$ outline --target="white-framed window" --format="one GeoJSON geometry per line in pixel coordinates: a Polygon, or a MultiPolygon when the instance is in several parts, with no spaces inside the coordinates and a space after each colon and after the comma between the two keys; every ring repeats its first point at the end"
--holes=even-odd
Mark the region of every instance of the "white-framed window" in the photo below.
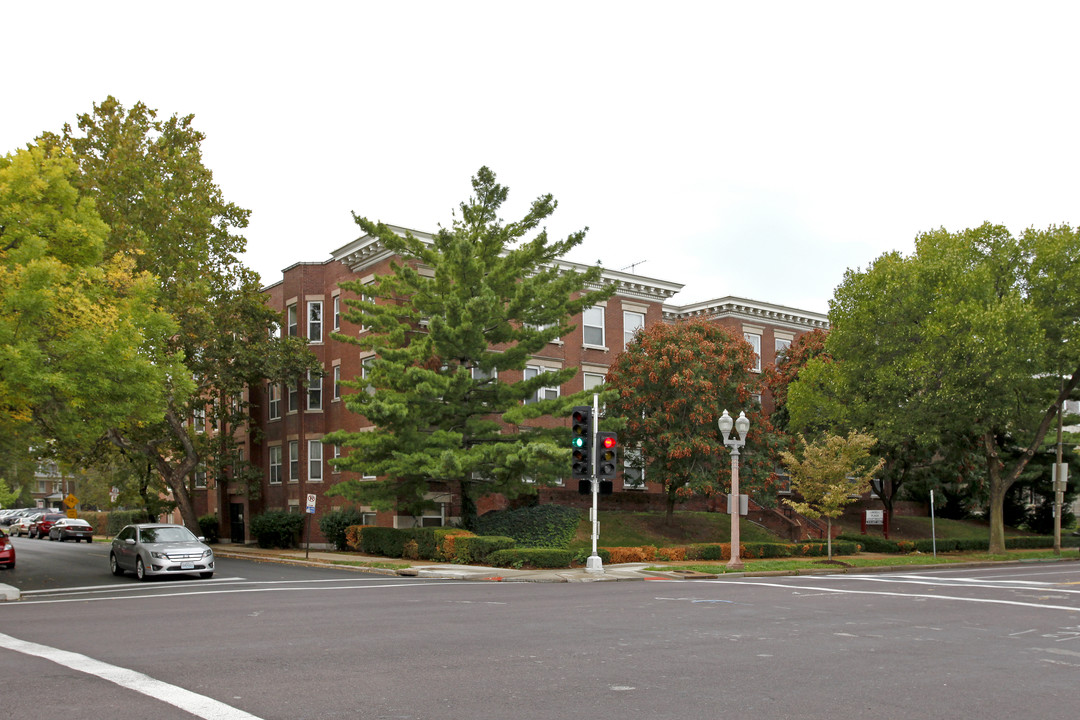
{"type": "Polygon", "coordinates": [[[193,409],[193,425],[196,433],[201,433],[205,432],[206,420],[206,410],[204,406],[203,408],[197,408],[193,409]]]}
{"type": "MultiPolygon", "coordinates": [[[[341,447],[338,445],[333,445],[333,454],[332,456],[334,460],[341,458],[341,447]]],[[[338,474],[341,472],[339,467],[334,462],[331,465],[333,475],[334,474],[338,474]]]]}
{"type": "Polygon", "coordinates": [[[323,319],[322,308],[323,304],[322,301],[309,301],[307,304],[307,336],[310,343],[321,343],[323,340],[322,335],[323,319]]]}
{"type": "Polygon", "coordinates": [[[744,338],[752,347],[755,355],[754,359],[754,363],[751,367],[751,370],[757,372],[761,372],[761,335],[756,333],[744,332],[744,338]]]}
{"type": "Polygon", "coordinates": [[[307,410],[312,411],[322,410],[322,378],[310,371],[309,370],[307,378],[307,410]]]}
{"type": "Polygon", "coordinates": [[[269,483],[274,484],[280,484],[282,480],[282,447],[278,445],[268,447],[269,453],[269,460],[268,464],[269,478],[269,483]]]}
{"type": "Polygon", "coordinates": [[[205,465],[198,465],[193,473],[194,477],[194,484],[196,488],[203,489],[207,487],[207,471],[205,465]]]}
{"type": "Polygon", "coordinates": [[[323,443],[319,440],[309,440],[308,445],[308,480],[314,482],[321,482],[323,479],[323,443]]]}
{"type": "Polygon", "coordinates": [[[781,338],[775,338],[775,355],[776,359],[780,359],[781,355],[788,351],[792,343],[791,339],[781,338]]]}
{"type": "Polygon", "coordinates": [[[759,393],[752,393],[750,397],[751,397],[751,402],[755,404],[756,406],[760,407],[762,400],[762,395],[759,393]]]}
{"type": "Polygon", "coordinates": [[[490,371],[484,370],[474,365],[471,369],[471,376],[473,380],[485,380],[496,379],[498,375],[497,369],[493,368],[490,371]]]}
{"type": "Polygon", "coordinates": [[[583,372],[584,390],[589,390],[594,389],[604,384],[605,380],[605,375],[600,373],[590,372],[583,372]]]}
{"type": "Polygon", "coordinates": [[[645,324],[645,314],[640,312],[624,311],[623,315],[624,347],[632,341],[636,333],[644,328],[645,324]]]}
{"type": "MultiPolygon", "coordinates": [[[[361,378],[364,380],[369,380],[374,362],[375,362],[376,356],[369,356],[362,359],[361,364],[361,378]]],[[[368,383],[365,388],[366,392],[371,395],[375,395],[376,389],[372,384],[368,383]]]]}
{"type": "Polygon", "coordinates": [[[645,489],[645,466],[643,453],[639,447],[628,447],[624,449],[623,458],[623,485],[624,489],[645,489]]]}
{"type": "Polygon", "coordinates": [[[268,418],[271,420],[280,419],[281,415],[281,386],[277,383],[270,383],[267,388],[268,402],[268,418]]]}
{"type": "Polygon", "coordinates": [[[288,480],[291,482],[298,482],[299,478],[299,443],[296,439],[288,442],[289,454],[289,475],[288,480]]]}
{"type": "Polygon", "coordinates": [[[333,331],[340,331],[340,296],[333,296],[333,331]]]}
{"type": "Polygon", "coordinates": [[[340,400],[341,396],[341,367],[339,365],[333,367],[333,400],[340,400]]]}
{"type": "Polygon", "coordinates": [[[296,304],[290,304],[287,308],[286,317],[287,315],[286,323],[288,336],[293,337],[298,336],[298,309],[296,304]]]}
{"type": "MultiPolygon", "coordinates": [[[[531,397],[525,399],[525,404],[529,404],[541,400],[554,399],[560,397],[560,390],[558,386],[538,388],[531,397]]],[[[547,371],[547,368],[536,366],[526,366],[524,370],[523,380],[528,380],[534,378],[547,371]]]]}
{"type": "Polygon", "coordinates": [[[290,413],[294,413],[298,411],[298,387],[294,384],[289,384],[286,386],[287,400],[287,411],[290,413]]]}
{"type": "Polygon", "coordinates": [[[374,526],[376,523],[377,514],[373,512],[361,512],[361,524],[367,526],[374,526]]]}
{"type": "Polygon", "coordinates": [[[605,329],[604,320],[605,308],[601,306],[588,307],[582,311],[583,343],[587,346],[604,347],[605,341],[605,329]]]}

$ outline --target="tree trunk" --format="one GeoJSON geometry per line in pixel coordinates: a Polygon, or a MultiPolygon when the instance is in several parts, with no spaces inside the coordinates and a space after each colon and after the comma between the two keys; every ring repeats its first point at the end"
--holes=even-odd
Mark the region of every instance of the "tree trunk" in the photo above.
{"type": "Polygon", "coordinates": [[[827,517],[827,550],[828,560],[831,561],[832,559],[831,531],[831,517],[827,517]]]}

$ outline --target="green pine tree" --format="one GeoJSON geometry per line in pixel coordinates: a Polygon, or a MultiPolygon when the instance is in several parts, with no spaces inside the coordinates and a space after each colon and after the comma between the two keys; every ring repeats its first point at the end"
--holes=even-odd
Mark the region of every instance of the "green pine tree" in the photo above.
{"type": "Polygon", "coordinates": [[[340,468],[384,477],[378,482],[352,480],[338,484],[329,492],[380,509],[421,514],[429,492],[462,487],[465,526],[472,522],[476,498],[496,491],[511,498],[568,473],[568,429],[532,422],[544,416],[568,415],[572,406],[586,402],[586,393],[528,402],[540,388],[564,385],[578,370],[577,366],[548,371],[514,383],[503,379],[523,370],[532,356],[573,329],[569,319],[613,294],[614,287],[600,287],[601,269],[593,266],[582,273],[557,264],[557,260],[583,241],[585,230],[553,242],[539,225],[557,206],[551,195],[538,197],[522,220],[505,224],[497,215],[509,191],[496,183],[495,174],[484,166],[472,180],[475,195],[460,206],[460,216],[426,243],[409,233],[400,236],[385,225],[356,216],[356,222],[398,256],[391,273],[377,277],[372,284],[342,283],[360,299],[346,298],[346,318],[371,330],[357,337],[334,336],[376,354],[366,364],[365,378],[344,383],[360,391],[344,397],[347,408],[367,418],[375,427],[374,432],[333,432],[325,441],[344,447],[343,457],[334,461],[340,468]]]}

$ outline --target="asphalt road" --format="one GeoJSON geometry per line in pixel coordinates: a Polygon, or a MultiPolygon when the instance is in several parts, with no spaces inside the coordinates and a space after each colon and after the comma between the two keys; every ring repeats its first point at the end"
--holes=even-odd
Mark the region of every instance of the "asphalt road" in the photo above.
{"type": "MultiPolygon", "coordinates": [[[[375,576],[349,571],[222,559],[214,579],[140,582],[108,575],[104,545],[61,545],[21,540],[18,574],[27,573],[22,601],[0,605],[0,705],[9,717],[46,716],[74,709],[79,718],[416,718],[420,719],[593,718],[816,718],[1069,717],[1075,713],[1080,665],[1080,562],[860,575],[560,584],[460,582],[375,576]],[[38,562],[95,568],[91,577],[28,576],[38,562]]],[[[15,573],[0,572],[0,582],[12,583],[15,573]]]]}

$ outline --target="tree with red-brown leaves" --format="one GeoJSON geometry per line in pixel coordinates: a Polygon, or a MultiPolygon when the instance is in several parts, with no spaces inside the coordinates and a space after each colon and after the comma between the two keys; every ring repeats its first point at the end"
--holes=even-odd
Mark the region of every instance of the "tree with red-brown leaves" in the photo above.
{"type": "Polygon", "coordinates": [[[788,429],[789,415],[787,407],[787,394],[789,385],[797,379],[799,374],[811,359],[818,357],[828,358],[824,343],[829,333],[821,328],[799,335],[773,366],[769,366],[764,369],[762,380],[771,393],[774,401],[774,411],[769,417],[775,427],[786,432],[788,429]]]}
{"type": "Polygon", "coordinates": [[[698,493],[709,494],[730,488],[730,457],[716,424],[724,409],[736,414],[743,410],[752,421],[746,444],[740,455],[740,482],[745,491],[759,491],[759,502],[771,505],[773,493],[768,491],[776,479],[777,437],[753,396],[761,392],[760,375],[751,370],[754,362],[752,346],[720,326],[702,319],[670,324],[657,324],[641,330],[611,367],[607,377],[608,387],[616,391],[616,399],[607,403],[606,414],[626,420],[620,436],[622,446],[640,454],[645,471],[645,481],[663,484],[667,499],[667,520],[671,523],[676,502],[698,493]]]}

